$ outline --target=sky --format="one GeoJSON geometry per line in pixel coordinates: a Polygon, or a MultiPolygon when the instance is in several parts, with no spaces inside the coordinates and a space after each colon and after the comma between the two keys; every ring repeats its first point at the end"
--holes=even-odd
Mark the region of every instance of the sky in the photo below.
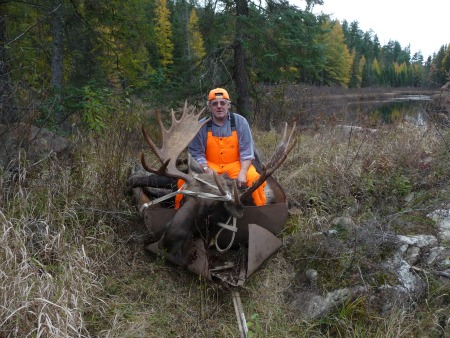
{"type": "MultiPolygon", "coordinates": [[[[450,15],[449,0],[428,0],[424,1],[396,0],[323,0],[324,5],[314,7],[313,13],[318,13],[330,14],[333,19],[338,19],[341,23],[344,19],[349,22],[358,21],[360,29],[364,32],[371,30],[377,35],[381,46],[387,44],[389,40],[398,41],[403,49],[410,45],[411,56],[420,50],[425,60],[435,52],[439,50],[441,46],[450,44],[450,31],[449,27],[450,15]]],[[[305,0],[288,0],[291,3],[304,10],[305,6],[305,0]]]]}

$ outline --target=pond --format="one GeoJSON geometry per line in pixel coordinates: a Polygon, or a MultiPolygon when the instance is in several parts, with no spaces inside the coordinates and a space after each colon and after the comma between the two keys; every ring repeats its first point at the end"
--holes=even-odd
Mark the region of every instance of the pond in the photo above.
{"type": "Polygon", "coordinates": [[[423,95],[402,95],[400,96],[377,102],[369,111],[370,120],[391,124],[406,119],[418,125],[426,125],[427,120],[426,115],[426,108],[431,100],[431,96],[423,95]]]}

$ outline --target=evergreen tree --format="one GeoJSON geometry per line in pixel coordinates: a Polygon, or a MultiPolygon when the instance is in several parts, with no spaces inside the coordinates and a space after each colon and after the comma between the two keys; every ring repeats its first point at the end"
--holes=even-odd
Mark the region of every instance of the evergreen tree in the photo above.
{"type": "Polygon", "coordinates": [[[362,47],[361,49],[363,38],[363,33],[361,29],[359,27],[359,22],[357,21],[353,21],[350,25],[349,29],[347,32],[346,39],[348,47],[350,51],[351,52],[356,50],[356,54],[361,55],[362,53],[362,47]]]}
{"type": "Polygon", "coordinates": [[[399,64],[396,62],[393,64],[395,65],[396,81],[396,86],[398,87],[402,86],[406,86],[410,84],[407,76],[408,75],[406,62],[399,64]]]}
{"type": "Polygon", "coordinates": [[[412,58],[411,61],[412,64],[418,64],[422,65],[424,61],[423,55],[420,51],[415,53],[414,54],[412,58]]]}
{"type": "Polygon", "coordinates": [[[174,46],[172,40],[172,30],[170,20],[170,14],[168,9],[166,0],[156,0],[155,23],[155,34],[156,44],[160,59],[159,61],[161,66],[166,69],[173,64],[173,56],[174,46]]]}
{"type": "Polygon", "coordinates": [[[204,43],[202,35],[199,29],[199,25],[198,18],[194,7],[191,11],[189,19],[189,48],[190,52],[189,54],[193,60],[197,62],[205,56],[206,52],[204,47],[204,43]]]}
{"type": "Polygon", "coordinates": [[[413,87],[418,87],[422,86],[423,83],[425,78],[425,69],[422,65],[421,63],[414,63],[410,66],[411,70],[411,82],[413,87]]]}
{"type": "Polygon", "coordinates": [[[371,72],[372,77],[371,78],[371,85],[379,85],[383,83],[382,77],[382,73],[381,68],[378,62],[377,58],[374,58],[372,63],[371,72]]]}
{"type": "Polygon", "coordinates": [[[64,2],[61,0],[50,0],[51,18],[51,31],[52,41],[51,72],[51,76],[50,83],[53,88],[57,89],[61,89],[63,85],[64,69],[64,17],[63,13],[64,9],[64,2]]]}
{"type": "Polygon", "coordinates": [[[445,70],[443,66],[443,61],[445,57],[447,48],[447,46],[441,46],[440,48],[432,60],[429,75],[429,82],[436,86],[441,86],[446,83],[446,77],[445,70]]]}
{"type": "MultiPolygon", "coordinates": [[[[202,4],[185,0],[174,1],[160,0],[46,0],[31,2],[13,0],[1,3],[0,26],[0,50],[2,79],[0,88],[5,92],[17,83],[23,88],[34,88],[33,94],[45,100],[52,99],[49,110],[59,106],[65,109],[70,101],[62,99],[57,103],[52,88],[77,94],[88,85],[99,90],[106,86],[116,89],[156,94],[157,99],[167,99],[161,92],[171,93],[171,98],[182,98],[194,93],[203,95],[211,86],[220,85],[228,87],[243,111],[251,111],[249,97],[253,83],[295,82],[356,87],[386,85],[397,86],[442,85],[449,70],[449,53],[446,46],[424,62],[420,52],[411,56],[410,46],[404,48],[394,39],[382,47],[375,32],[362,32],[357,21],[331,24],[327,15],[315,15],[310,10],[322,1],[312,0],[307,2],[306,10],[302,10],[283,0],[267,0],[265,6],[246,0],[208,0],[202,4]]],[[[3,106],[14,106],[13,102],[2,101],[3,106]]]]}
{"type": "Polygon", "coordinates": [[[338,20],[332,23],[328,20],[324,22],[324,27],[330,32],[323,35],[321,41],[326,47],[326,54],[327,60],[324,68],[323,83],[330,85],[337,84],[343,87],[348,87],[350,80],[350,70],[352,62],[352,59],[347,46],[345,44],[345,40],[341,25],[338,20]]]}
{"type": "Polygon", "coordinates": [[[378,36],[375,34],[373,38],[373,58],[379,60],[381,60],[381,45],[379,42],[378,36]]]}
{"type": "Polygon", "coordinates": [[[0,5],[0,113],[0,124],[6,124],[18,121],[17,111],[15,107],[13,96],[13,88],[10,77],[10,60],[7,47],[7,32],[6,17],[9,15],[5,4],[0,5]]]}
{"type": "Polygon", "coordinates": [[[255,38],[250,40],[252,51],[258,58],[255,64],[259,65],[256,70],[259,77],[262,81],[271,81],[275,82],[280,80],[297,81],[308,83],[321,83],[326,60],[326,47],[323,42],[324,27],[321,23],[329,17],[317,17],[310,12],[300,10],[284,3],[276,3],[270,0],[267,7],[267,29],[262,31],[260,27],[255,27],[255,33],[258,29],[263,36],[259,39],[255,38]]]}
{"type": "Polygon", "coordinates": [[[444,84],[447,82],[445,81],[450,81],[450,45],[448,45],[445,51],[442,63],[441,69],[443,74],[444,74],[444,78],[442,84],[444,84]]]}
{"type": "Polygon", "coordinates": [[[234,67],[233,78],[236,86],[237,96],[237,108],[240,112],[242,114],[248,118],[251,116],[252,108],[250,100],[249,87],[249,78],[246,57],[246,50],[245,46],[249,38],[249,30],[246,22],[249,16],[249,9],[247,0],[235,0],[236,12],[236,21],[234,46],[234,67]]]}

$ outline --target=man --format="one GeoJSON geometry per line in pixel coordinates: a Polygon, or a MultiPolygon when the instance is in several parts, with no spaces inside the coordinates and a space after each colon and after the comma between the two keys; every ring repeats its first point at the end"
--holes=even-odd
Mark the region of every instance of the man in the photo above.
{"type": "MultiPolygon", "coordinates": [[[[213,170],[220,174],[226,173],[231,178],[235,179],[239,188],[244,188],[251,185],[259,178],[259,174],[251,163],[254,158],[254,147],[252,135],[248,122],[243,116],[229,111],[231,104],[230,98],[228,92],[222,88],[216,88],[209,92],[207,104],[211,114],[211,120],[201,128],[197,135],[189,145],[188,150],[192,157],[199,163],[202,168],[204,173],[212,173],[213,170]]],[[[256,206],[266,205],[266,197],[264,191],[265,183],[252,193],[252,197],[256,206]]],[[[176,207],[179,206],[182,195],[178,195],[176,199],[176,207]]]]}

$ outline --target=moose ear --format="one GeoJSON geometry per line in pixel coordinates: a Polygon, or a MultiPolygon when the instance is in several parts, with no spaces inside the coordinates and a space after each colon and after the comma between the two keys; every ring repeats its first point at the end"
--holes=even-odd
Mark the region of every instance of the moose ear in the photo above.
{"type": "Polygon", "coordinates": [[[200,174],[204,172],[203,171],[201,166],[188,152],[188,162],[189,172],[200,174]]]}

